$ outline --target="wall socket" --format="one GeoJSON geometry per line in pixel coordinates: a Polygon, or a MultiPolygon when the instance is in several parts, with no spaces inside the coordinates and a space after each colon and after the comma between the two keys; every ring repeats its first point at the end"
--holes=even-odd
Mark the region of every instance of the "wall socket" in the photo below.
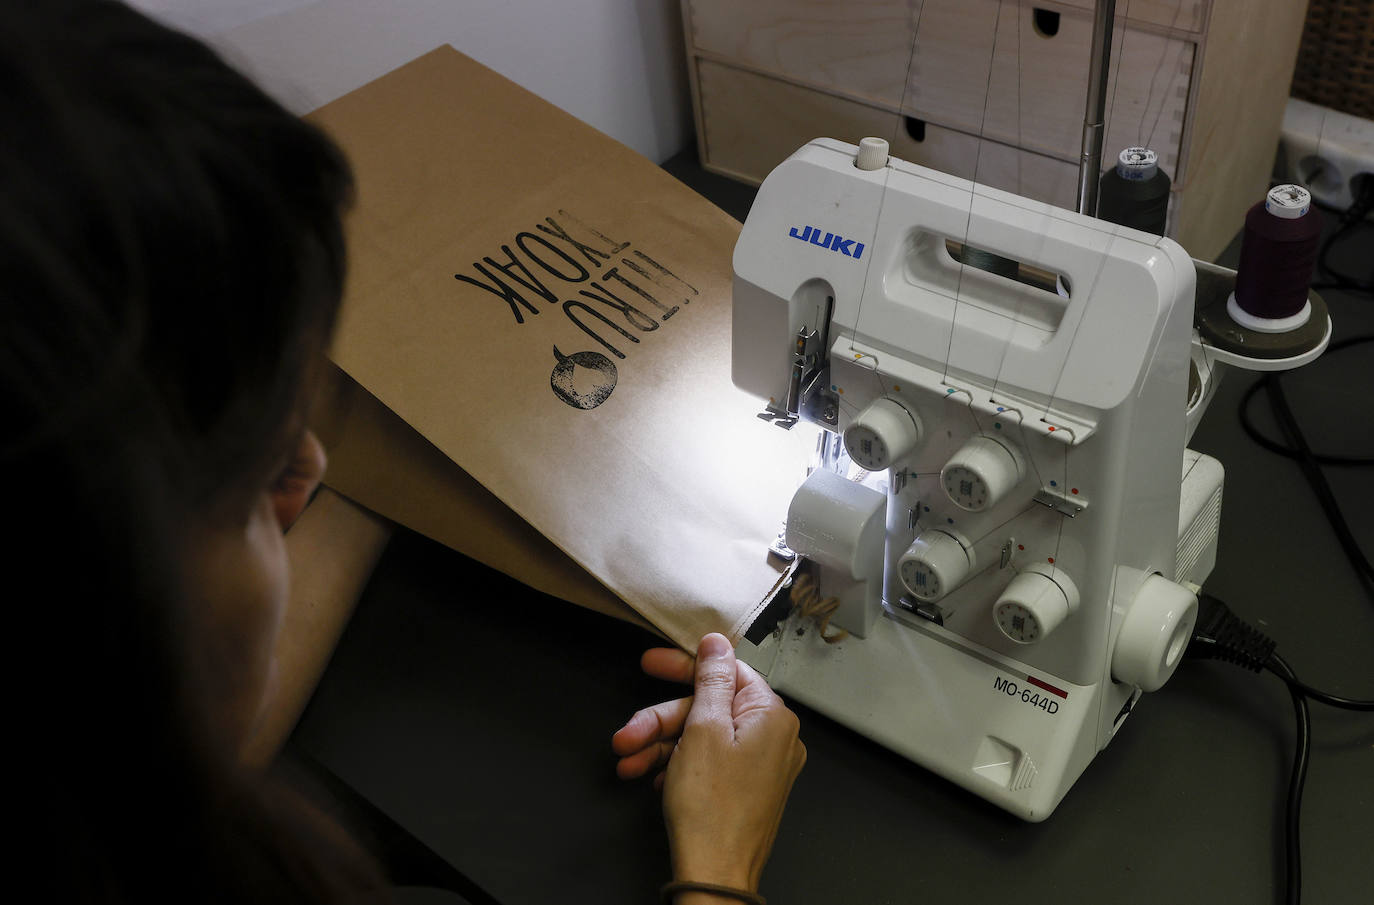
{"type": "Polygon", "coordinates": [[[1303,185],[1309,189],[1317,203],[1343,210],[1353,204],[1355,184],[1362,178],[1374,179],[1374,122],[1290,97],[1284,116],[1275,178],[1303,185]]]}

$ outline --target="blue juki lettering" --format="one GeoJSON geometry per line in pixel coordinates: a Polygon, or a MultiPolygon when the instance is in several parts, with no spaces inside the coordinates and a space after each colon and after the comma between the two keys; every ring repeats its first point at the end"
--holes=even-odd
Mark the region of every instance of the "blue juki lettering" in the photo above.
{"type": "Polygon", "coordinates": [[[816,246],[834,251],[857,260],[862,257],[865,245],[852,239],[846,239],[839,235],[808,225],[802,228],[794,227],[789,228],[789,236],[816,246]]]}

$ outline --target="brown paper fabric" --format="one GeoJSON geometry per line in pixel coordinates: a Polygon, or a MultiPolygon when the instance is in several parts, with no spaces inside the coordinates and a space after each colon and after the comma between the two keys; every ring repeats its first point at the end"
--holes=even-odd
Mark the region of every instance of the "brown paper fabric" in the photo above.
{"type": "MultiPolygon", "coordinates": [[[[671,639],[691,649],[707,630],[741,636],[780,583],[782,567],[767,556],[811,451],[811,437],[770,427],[755,416],[762,406],[730,384],[730,262],[739,224],[651,163],[451,48],[441,48],[317,111],[311,117],[339,140],[354,166],[359,197],[349,222],[351,277],[332,357],[345,372],[531,527],[671,639]]],[[[417,499],[403,512],[341,489],[403,524],[451,516],[449,496],[417,499]]],[[[549,555],[536,544],[527,551],[532,560],[549,555]]],[[[517,561],[506,570],[525,578],[517,561]]]]}
{"type": "MultiPolygon", "coordinates": [[[[337,367],[331,366],[312,424],[330,455],[325,482],[334,490],[373,511],[521,581],[542,592],[654,631],[653,626],[470,476],[453,461],[337,367]]],[[[465,598],[461,585],[455,585],[455,597],[465,598]]]]}

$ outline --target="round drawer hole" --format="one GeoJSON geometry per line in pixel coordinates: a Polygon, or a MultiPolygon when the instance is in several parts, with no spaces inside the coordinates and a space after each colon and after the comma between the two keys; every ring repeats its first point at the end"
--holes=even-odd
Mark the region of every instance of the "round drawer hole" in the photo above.
{"type": "Polygon", "coordinates": [[[1035,8],[1032,15],[1034,31],[1042,37],[1050,38],[1057,35],[1060,27],[1060,13],[1055,11],[1042,8],[1035,8]]]}

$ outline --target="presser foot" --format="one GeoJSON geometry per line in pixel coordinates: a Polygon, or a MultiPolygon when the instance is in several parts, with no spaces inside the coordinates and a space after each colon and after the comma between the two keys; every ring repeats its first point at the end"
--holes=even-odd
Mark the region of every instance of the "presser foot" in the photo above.
{"type": "Polygon", "coordinates": [[[792,429],[800,420],[798,415],[789,413],[776,405],[770,404],[761,412],[755,416],[764,421],[770,422],[786,430],[792,429]]]}

